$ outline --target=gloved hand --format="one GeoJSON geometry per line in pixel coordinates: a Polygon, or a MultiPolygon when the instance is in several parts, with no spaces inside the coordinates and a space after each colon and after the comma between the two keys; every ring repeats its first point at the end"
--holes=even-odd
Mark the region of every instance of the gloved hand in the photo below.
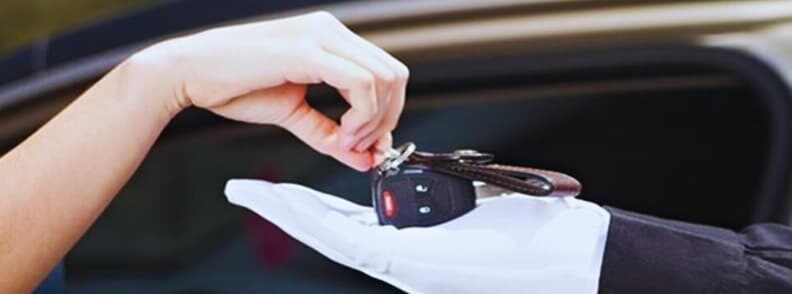
{"type": "Polygon", "coordinates": [[[476,209],[456,219],[434,227],[397,229],[391,226],[380,226],[372,208],[358,205],[337,197],[294,184],[277,184],[256,180],[229,180],[225,192],[230,202],[250,209],[278,226],[292,236],[336,262],[361,271],[411,293],[596,293],[610,216],[605,210],[595,204],[572,198],[543,198],[514,194],[480,200],[476,209]]]}

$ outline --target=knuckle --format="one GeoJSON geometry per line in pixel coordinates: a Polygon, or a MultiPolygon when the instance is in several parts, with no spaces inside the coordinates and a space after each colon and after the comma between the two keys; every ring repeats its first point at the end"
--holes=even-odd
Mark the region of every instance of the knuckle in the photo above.
{"type": "Polygon", "coordinates": [[[277,125],[281,126],[291,131],[293,130],[296,125],[300,122],[300,120],[306,116],[306,109],[303,107],[294,107],[291,111],[285,112],[280,116],[273,119],[273,123],[277,125]]]}
{"type": "Polygon", "coordinates": [[[410,75],[409,68],[405,65],[401,63],[398,63],[398,65],[396,68],[396,74],[397,78],[401,81],[406,81],[408,80],[410,75]]]}
{"type": "Polygon", "coordinates": [[[359,88],[367,90],[372,89],[373,89],[375,82],[375,80],[373,76],[369,74],[365,74],[357,78],[356,84],[359,88]]]}
{"type": "Polygon", "coordinates": [[[378,107],[375,103],[367,103],[366,105],[361,108],[363,109],[358,109],[358,111],[366,120],[370,120],[374,118],[376,116],[378,107]]]}
{"type": "Polygon", "coordinates": [[[314,20],[321,24],[335,24],[339,23],[338,19],[332,14],[329,12],[325,10],[321,10],[313,13],[312,14],[314,20]]]}
{"type": "Polygon", "coordinates": [[[394,73],[390,71],[382,71],[382,72],[378,74],[378,79],[383,82],[389,84],[395,82],[397,79],[397,75],[394,73]]]}
{"type": "Polygon", "coordinates": [[[338,23],[340,23],[335,16],[328,12],[323,10],[319,10],[302,16],[301,19],[301,24],[302,30],[305,34],[310,35],[315,37],[321,37],[327,34],[328,29],[337,26],[338,23]]]}

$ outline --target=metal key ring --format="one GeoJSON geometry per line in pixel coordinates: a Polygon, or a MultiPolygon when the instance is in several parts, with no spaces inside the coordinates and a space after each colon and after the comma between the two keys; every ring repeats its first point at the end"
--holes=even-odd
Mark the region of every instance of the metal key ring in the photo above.
{"type": "MultiPolygon", "coordinates": [[[[416,145],[412,142],[408,142],[403,144],[395,150],[396,156],[392,158],[386,158],[384,162],[379,166],[379,171],[382,172],[387,171],[393,169],[397,167],[405,161],[414,153],[416,149],[416,145]]],[[[387,155],[390,156],[390,154],[387,155]]]]}

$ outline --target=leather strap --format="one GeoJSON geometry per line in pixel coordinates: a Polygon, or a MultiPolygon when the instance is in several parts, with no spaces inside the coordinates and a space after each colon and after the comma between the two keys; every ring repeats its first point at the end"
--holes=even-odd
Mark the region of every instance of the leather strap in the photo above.
{"type": "Polygon", "coordinates": [[[492,158],[490,157],[482,161],[470,160],[455,160],[429,153],[421,152],[414,152],[404,164],[415,165],[421,165],[433,170],[457,176],[473,181],[480,181],[512,191],[537,196],[545,196],[566,197],[577,196],[581,190],[581,183],[569,175],[557,172],[527,167],[494,164],[488,163],[492,158]]]}

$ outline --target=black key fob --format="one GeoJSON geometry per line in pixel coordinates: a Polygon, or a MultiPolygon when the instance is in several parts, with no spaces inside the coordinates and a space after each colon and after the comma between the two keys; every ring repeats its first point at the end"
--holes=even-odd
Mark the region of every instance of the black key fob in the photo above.
{"type": "Polygon", "coordinates": [[[428,169],[421,165],[401,164],[398,168],[384,172],[374,171],[372,176],[373,202],[381,225],[392,225],[397,228],[414,227],[424,227],[436,225],[458,217],[472,210],[475,206],[476,196],[472,181],[428,169]]]}
{"type": "Polygon", "coordinates": [[[384,159],[372,173],[372,189],[373,201],[380,225],[392,225],[397,228],[433,226],[456,218],[474,209],[479,191],[482,197],[488,194],[498,195],[507,192],[515,192],[537,196],[574,197],[580,193],[581,185],[576,179],[562,173],[534,168],[491,163],[494,155],[471,150],[457,150],[451,153],[416,152],[414,143],[405,143],[397,149],[391,149],[383,152],[384,159]],[[480,182],[485,189],[476,189],[473,184],[474,180],[480,182]]]}

